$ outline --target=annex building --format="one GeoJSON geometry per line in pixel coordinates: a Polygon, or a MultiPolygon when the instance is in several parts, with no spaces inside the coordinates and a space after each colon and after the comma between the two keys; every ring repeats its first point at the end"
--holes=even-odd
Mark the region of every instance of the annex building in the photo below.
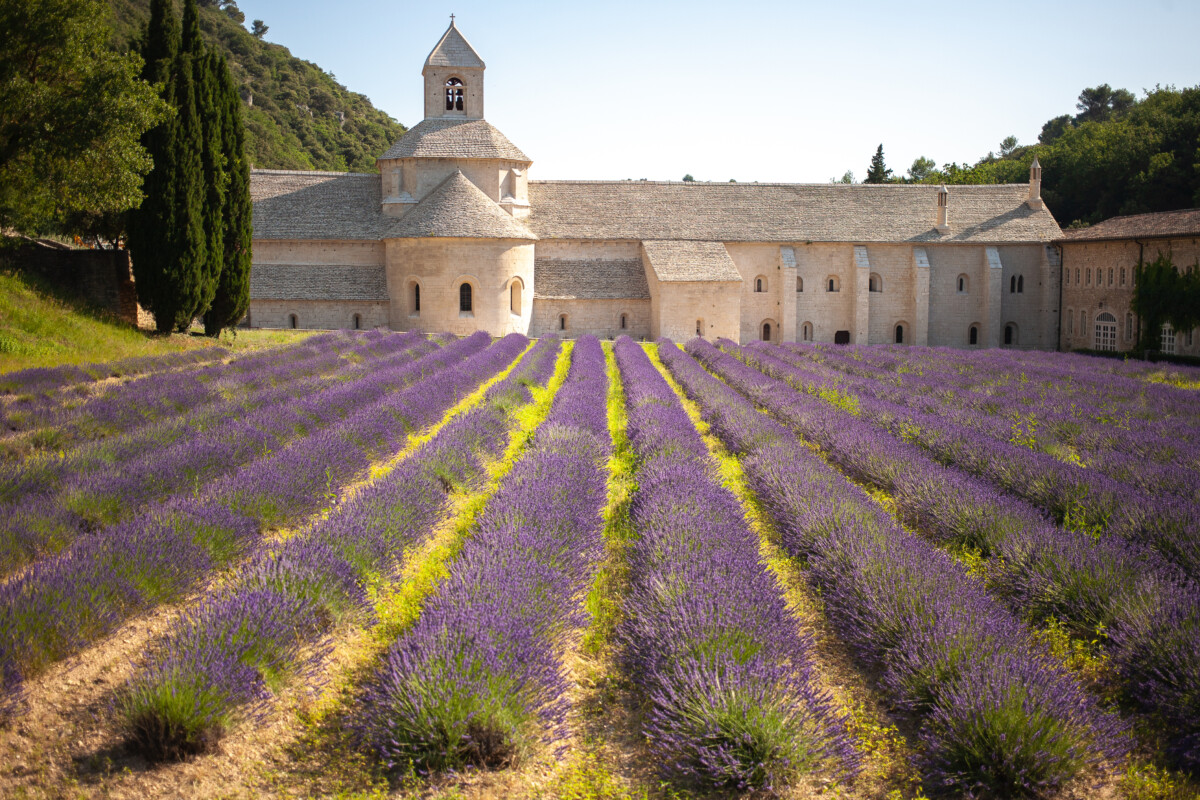
{"type": "Polygon", "coordinates": [[[1063,233],[1040,199],[1040,168],[1035,161],[1028,185],[973,186],[875,185],[531,180],[532,159],[484,119],[484,62],[452,22],[430,53],[423,67],[425,118],[378,158],[379,174],[253,170],[254,233],[249,324],[254,327],[421,329],[435,331],[643,337],[756,339],[1055,349],[1059,332],[1060,270],[1054,243],[1063,233]]]}

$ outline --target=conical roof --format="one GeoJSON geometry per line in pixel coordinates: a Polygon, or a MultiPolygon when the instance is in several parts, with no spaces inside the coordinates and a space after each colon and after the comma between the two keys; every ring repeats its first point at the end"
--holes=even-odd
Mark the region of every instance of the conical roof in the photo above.
{"type": "Polygon", "coordinates": [[[449,27],[430,53],[424,66],[445,67],[485,68],[485,64],[478,54],[457,28],[452,18],[449,27]]]}
{"type": "Polygon", "coordinates": [[[536,236],[527,228],[503,210],[458,170],[457,170],[396,222],[383,238],[479,238],[536,240],[536,236]]]}

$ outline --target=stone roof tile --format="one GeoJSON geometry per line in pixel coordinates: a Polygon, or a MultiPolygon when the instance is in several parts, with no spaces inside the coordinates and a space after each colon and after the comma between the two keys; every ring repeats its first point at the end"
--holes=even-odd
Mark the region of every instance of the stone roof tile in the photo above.
{"type": "Polygon", "coordinates": [[[388,301],[385,270],[382,266],[300,265],[265,264],[252,264],[250,280],[250,298],[256,300],[323,300],[388,301]]]}
{"type": "Polygon", "coordinates": [[[649,299],[650,295],[642,261],[638,259],[606,260],[598,259],[559,259],[537,258],[535,262],[534,286],[536,299],[649,299]]]}
{"type": "Polygon", "coordinates": [[[937,187],[928,185],[769,184],[623,181],[531,181],[529,190],[532,209],[529,225],[541,239],[662,240],[794,242],[904,242],[989,243],[1051,241],[1062,235],[1049,210],[1026,207],[1027,185],[950,186],[950,233],[941,236],[935,229],[937,187]]]}
{"type": "Polygon", "coordinates": [[[472,120],[441,118],[424,119],[408,131],[379,158],[381,160],[418,157],[476,159],[495,159],[512,160],[531,163],[530,159],[514,145],[497,129],[485,120],[472,120]]]}
{"type": "Polygon", "coordinates": [[[453,20],[449,27],[434,47],[427,58],[424,66],[485,68],[485,64],[482,59],[457,28],[453,20]]]}
{"type": "Polygon", "coordinates": [[[1061,241],[1072,242],[1143,238],[1194,237],[1200,235],[1200,209],[1185,209],[1181,210],[1115,217],[1108,219],[1087,228],[1064,230],[1061,241]]]}
{"type": "Polygon", "coordinates": [[[741,277],[723,243],[698,241],[650,241],[642,243],[658,281],[673,282],[712,281],[741,281],[741,277]]]}
{"type": "Polygon", "coordinates": [[[454,238],[537,239],[526,227],[502,209],[459,171],[457,170],[391,226],[383,238],[422,238],[431,237],[454,238]]]}
{"type": "Polygon", "coordinates": [[[391,221],[380,212],[380,176],[371,174],[266,170],[252,170],[250,184],[253,207],[253,235],[255,239],[327,240],[378,240],[391,221]]]}

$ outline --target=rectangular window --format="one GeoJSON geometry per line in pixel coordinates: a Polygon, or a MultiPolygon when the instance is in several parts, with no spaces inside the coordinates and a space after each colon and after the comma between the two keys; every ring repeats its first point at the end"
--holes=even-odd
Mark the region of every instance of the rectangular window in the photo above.
{"type": "Polygon", "coordinates": [[[1126,284],[1126,268],[1122,267],[1120,270],[1120,285],[1123,286],[1126,284]]]}
{"type": "Polygon", "coordinates": [[[1108,271],[1108,286],[1112,286],[1114,282],[1114,269],[1110,267],[1108,271]]]}
{"type": "Polygon", "coordinates": [[[1132,313],[1127,313],[1125,331],[1125,338],[1128,343],[1132,343],[1134,336],[1134,318],[1132,313]]]}
{"type": "Polygon", "coordinates": [[[1194,337],[1194,329],[1189,329],[1185,335],[1185,345],[1189,348],[1193,347],[1194,337]]]}
{"type": "Polygon", "coordinates": [[[1068,320],[1068,335],[1073,335],[1075,327],[1074,322],[1075,318],[1073,310],[1068,310],[1067,314],[1068,320]]]}
{"type": "Polygon", "coordinates": [[[1168,323],[1162,326],[1160,336],[1160,351],[1165,354],[1175,354],[1176,337],[1171,325],[1168,323]]]}
{"type": "Polygon", "coordinates": [[[1092,269],[1087,267],[1086,272],[1086,285],[1090,286],[1092,283],[1092,269]]]}

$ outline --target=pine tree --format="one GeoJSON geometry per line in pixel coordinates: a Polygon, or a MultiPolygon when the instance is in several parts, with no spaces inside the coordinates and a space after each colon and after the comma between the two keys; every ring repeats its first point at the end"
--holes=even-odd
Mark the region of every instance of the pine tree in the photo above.
{"type": "Polygon", "coordinates": [[[151,157],[154,166],[143,182],[144,199],[139,207],[130,213],[128,224],[128,241],[139,302],[154,314],[163,282],[163,266],[171,257],[171,233],[175,226],[174,214],[173,189],[175,138],[178,128],[178,114],[174,112],[172,101],[175,92],[173,68],[178,56],[180,41],[179,25],[170,0],[152,0],[150,20],[146,30],[143,49],[143,78],[159,87],[162,98],[172,105],[171,117],[142,136],[142,143],[151,157]]]}
{"type": "Polygon", "coordinates": [[[224,197],[223,214],[223,261],[216,293],[211,306],[205,317],[206,335],[217,336],[223,328],[231,328],[239,322],[249,308],[249,282],[251,265],[252,211],[249,182],[249,167],[244,150],[245,129],[242,118],[241,98],[223,57],[217,62],[216,75],[219,89],[222,150],[229,180],[224,197]]]}
{"type": "Polygon", "coordinates": [[[200,33],[196,0],[186,0],[184,8],[181,47],[183,53],[190,59],[194,86],[196,115],[200,128],[201,145],[200,154],[202,174],[202,220],[204,239],[205,259],[200,270],[197,302],[191,313],[193,317],[206,313],[215,295],[223,259],[222,213],[226,179],[222,153],[215,69],[216,57],[206,53],[200,33]]]}
{"type": "Polygon", "coordinates": [[[889,182],[892,174],[892,170],[886,168],[883,151],[882,144],[880,144],[871,160],[864,183],[873,184],[880,184],[889,182]]]}

